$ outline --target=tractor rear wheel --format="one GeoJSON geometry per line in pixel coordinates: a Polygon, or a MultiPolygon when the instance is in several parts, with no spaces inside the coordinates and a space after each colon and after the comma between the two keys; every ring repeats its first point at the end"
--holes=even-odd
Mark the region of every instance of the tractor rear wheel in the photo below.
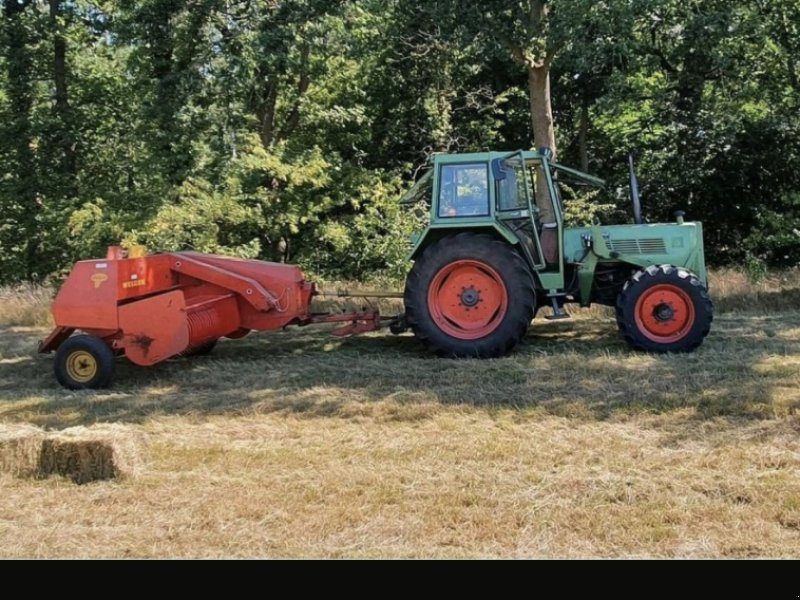
{"type": "Polygon", "coordinates": [[[114,354],[110,347],[101,339],[93,336],[79,335],[68,339],[59,347],[56,353],[54,367],[56,378],[61,385],[72,390],[108,388],[112,382],[114,363],[114,354]]]}
{"type": "Polygon", "coordinates": [[[625,285],[618,298],[616,310],[618,327],[624,338],[633,348],[650,352],[664,353],[669,352],[691,352],[701,344],[709,332],[713,317],[713,305],[706,288],[698,278],[686,269],[668,265],[649,267],[636,273],[625,285]]]}
{"type": "Polygon", "coordinates": [[[503,356],[512,350],[525,335],[534,316],[536,300],[532,274],[522,257],[508,244],[486,234],[462,233],[442,239],[428,247],[417,259],[407,280],[404,298],[408,325],[423,344],[440,356],[489,358],[503,356]]]}

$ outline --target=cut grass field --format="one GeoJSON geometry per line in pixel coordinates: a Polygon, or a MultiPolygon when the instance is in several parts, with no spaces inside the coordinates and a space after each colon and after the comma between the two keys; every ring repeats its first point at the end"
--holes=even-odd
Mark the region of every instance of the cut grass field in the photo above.
{"type": "Polygon", "coordinates": [[[344,340],[329,338],[325,329],[308,328],[225,342],[209,357],[176,360],[148,370],[120,362],[113,391],[68,393],[52,377],[52,358],[35,356],[36,341],[46,334],[46,293],[29,289],[0,293],[0,423],[28,423],[51,429],[116,422],[147,438],[149,461],[136,478],[79,486],[62,479],[36,480],[0,475],[0,555],[7,557],[151,557],[155,556],[362,557],[800,557],[800,276],[774,277],[752,287],[739,272],[716,273],[711,286],[718,309],[711,334],[702,349],[691,355],[655,356],[630,352],[618,337],[612,316],[603,310],[579,312],[573,322],[535,322],[524,345],[509,358],[485,361],[435,359],[422,351],[412,337],[377,334],[344,340]]]}

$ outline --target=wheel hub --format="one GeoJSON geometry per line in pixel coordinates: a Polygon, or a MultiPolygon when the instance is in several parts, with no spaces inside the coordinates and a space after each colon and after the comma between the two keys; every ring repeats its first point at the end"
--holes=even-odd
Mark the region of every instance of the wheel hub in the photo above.
{"type": "Polygon", "coordinates": [[[67,359],[66,368],[69,375],[73,380],[79,383],[86,383],[92,380],[96,376],[98,369],[97,359],[88,352],[84,351],[76,351],[69,355],[67,359]]]}
{"type": "Polygon", "coordinates": [[[674,306],[670,303],[663,303],[656,306],[653,316],[659,322],[663,323],[667,323],[671,321],[675,318],[675,310],[674,306]]]}
{"type": "Polygon", "coordinates": [[[689,334],[695,322],[695,307],[692,299],[687,292],[676,285],[668,283],[654,285],[644,291],[637,301],[635,308],[635,321],[640,332],[651,341],[664,344],[678,342],[689,334]]]}
{"type": "Polygon", "coordinates": [[[460,301],[462,305],[468,308],[474,307],[481,301],[480,296],[480,290],[475,289],[474,287],[470,287],[463,290],[460,297],[460,301]]]}

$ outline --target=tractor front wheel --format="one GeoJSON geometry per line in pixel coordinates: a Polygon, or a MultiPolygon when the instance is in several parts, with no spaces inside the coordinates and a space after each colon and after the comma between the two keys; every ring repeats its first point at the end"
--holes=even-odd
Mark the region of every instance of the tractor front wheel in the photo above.
{"type": "Polygon", "coordinates": [[[510,245],[485,234],[463,233],[442,239],[428,247],[417,259],[407,280],[404,299],[408,324],[422,343],[441,356],[489,358],[503,356],[512,350],[525,335],[534,315],[536,301],[532,274],[523,259],[510,245]]]}
{"type": "Polygon", "coordinates": [[[713,305],[705,287],[695,275],[685,269],[668,265],[649,267],[636,273],[625,285],[618,298],[616,311],[618,326],[624,338],[633,348],[650,352],[664,353],[669,352],[691,352],[701,344],[709,332],[713,316],[713,305]]]}
{"type": "Polygon", "coordinates": [[[112,381],[114,364],[114,354],[110,347],[101,339],[93,336],[82,335],[68,338],[59,348],[56,353],[54,367],[56,378],[61,385],[71,390],[90,389],[101,389],[109,387],[112,381]]]}

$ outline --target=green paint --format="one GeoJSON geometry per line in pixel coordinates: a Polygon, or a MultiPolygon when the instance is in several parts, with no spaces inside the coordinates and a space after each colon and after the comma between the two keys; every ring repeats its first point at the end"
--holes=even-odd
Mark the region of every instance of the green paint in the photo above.
{"type": "MultiPolygon", "coordinates": [[[[594,301],[612,304],[612,297],[599,297],[595,285],[600,268],[608,279],[609,271],[615,271],[611,280],[618,285],[635,270],[652,265],[669,264],[687,268],[707,284],[702,225],[697,222],[632,225],[597,225],[593,227],[565,228],[563,209],[553,173],[559,171],[590,185],[602,186],[603,180],[559,164],[549,162],[547,157],[533,151],[521,151],[516,153],[498,152],[466,154],[434,155],[432,174],[425,177],[433,179],[430,224],[414,239],[415,245],[409,258],[414,259],[428,246],[444,237],[466,231],[490,233],[518,248],[528,263],[537,283],[537,293],[543,299],[552,294],[569,294],[568,300],[588,306],[594,301]],[[538,258],[542,255],[538,210],[531,195],[533,187],[529,168],[542,165],[556,221],[559,248],[557,262],[548,265],[538,258]],[[523,172],[524,186],[516,185],[517,172],[523,172]],[[524,238],[523,227],[536,234],[524,238]],[[514,194],[514,203],[506,196],[501,198],[502,194],[514,194]],[[524,163],[527,168],[514,170],[524,163]]],[[[423,187],[418,184],[406,197],[413,196],[423,187]]]]}

